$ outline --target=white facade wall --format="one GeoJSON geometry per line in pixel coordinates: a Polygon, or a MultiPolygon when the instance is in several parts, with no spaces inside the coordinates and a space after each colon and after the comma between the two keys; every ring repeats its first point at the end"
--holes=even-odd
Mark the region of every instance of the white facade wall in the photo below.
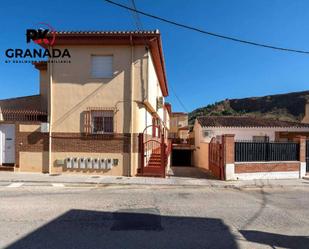
{"type": "MultiPolygon", "coordinates": [[[[164,109],[162,108],[161,107],[158,111],[156,108],[157,106],[157,98],[159,97],[163,97],[161,89],[152,59],[151,54],[149,51],[147,56],[148,60],[147,67],[147,77],[146,98],[147,102],[151,105],[154,110],[156,110],[159,116],[163,121],[164,113],[164,109]]],[[[146,127],[152,125],[152,114],[144,107],[143,107],[136,105],[135,110],[136,123],[135,124],[135,132],[143,132],[146,127]]],[[[146,130],[146,133],[151,134],[152,134],[152,129],[151,127],[146,130]]]]}
{"type": "MultiPolygon", "coordinates": [[[[147,98],[149,103],[150,103],[154,110],[156,110],[161,120],[163,120],[164,115],[164,111],[163,107],[157,110],[157,99],[159,97],[163,97],[163,95],[161,89],[155,69],[152,59],[150,52],[148,58],[149,58],[148,63],[148,93],[147,98]]],[[[163,106],[164,104],[164,97],[163,99],[163,106]]]]}
{"type": "Polygon", "coordinates": [[[247,173],[242,173],[234,174],[235,181],[236,180],[249,180],[268,179],[296,179],[300,178],[299,175],[299,171],[286,171],[284,172],[265,172],[247,173]]]}

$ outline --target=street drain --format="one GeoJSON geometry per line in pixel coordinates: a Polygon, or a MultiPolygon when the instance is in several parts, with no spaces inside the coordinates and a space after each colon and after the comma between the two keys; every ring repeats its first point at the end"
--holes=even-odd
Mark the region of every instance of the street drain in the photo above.
{"type": "Polygon", "coordinates": [[[111,226],[111,230],[115,231],[128,230],[153,230],[157,231],[162,230],[161,221],[161,217],[160,212],[158,209],[152,208],[144,208],[140,209],[121,209],[113,213],[113,218],[114,222],[112,228],[111,226]]]}

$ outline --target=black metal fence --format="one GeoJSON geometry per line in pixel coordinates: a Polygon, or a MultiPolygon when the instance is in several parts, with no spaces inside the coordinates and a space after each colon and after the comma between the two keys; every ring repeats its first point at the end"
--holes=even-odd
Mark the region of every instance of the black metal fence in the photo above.
{"type": "Polygon", "coordinates": [[[299,143],[295,142],[265,142],[243,141],[235,141],[235,162],[244,162],[265,161],[299,161],[299,143]]]}

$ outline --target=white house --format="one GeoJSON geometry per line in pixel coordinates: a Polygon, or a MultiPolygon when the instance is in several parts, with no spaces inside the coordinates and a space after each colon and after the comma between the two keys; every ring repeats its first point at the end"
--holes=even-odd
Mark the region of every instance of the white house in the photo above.
{"type": "Polygon", "coordinates": [[[296,136],[301,135],[309,137],[309,124],[296,122],[282,121],[271,119],[243,116],[207,116],[203,117],[200,117],[195,120],[194,131],[195,149],[193,155],[193,162],[195,166],[207,169],[209,169],[209,144],[212,138],[221,136],[224,134],[235,134],[235,140],[265,141],[292,141],[296,136]]]}

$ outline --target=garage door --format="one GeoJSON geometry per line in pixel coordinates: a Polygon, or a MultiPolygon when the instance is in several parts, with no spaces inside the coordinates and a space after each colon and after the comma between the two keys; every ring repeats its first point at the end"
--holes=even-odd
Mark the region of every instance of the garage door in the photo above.
{"type": "Polygon", "coordinates": [[[191,150],[175,150],[175,148],[172,152],[172,166],[191,166],[191,150]]]}

